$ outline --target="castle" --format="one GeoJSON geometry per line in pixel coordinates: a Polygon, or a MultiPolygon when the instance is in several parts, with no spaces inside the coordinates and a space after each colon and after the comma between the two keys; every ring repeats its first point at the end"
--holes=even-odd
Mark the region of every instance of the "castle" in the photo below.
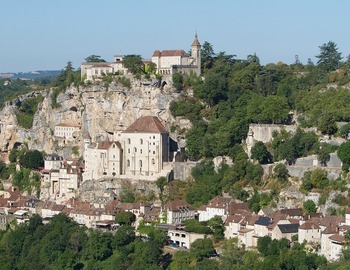
{"type": "MultiPolygon", "coordinates": [[[[191,46],[191,53],[189,54],[182,50],[162,50],[164,51],[155,50],[152,56],[151,60],[142,60],[146,64],[150,62],[155,63],[157,74],[167,75],[171,75],[178,72],[185,74],[194,73],[199,76],[201,73],[201,45],[196,34],[193,42],[191,46]]],[[[86,62],[81,64],[81,77],[86,79],[88,81],[92,81],[99,78],[105,74],[109,73],[113,74],[117,73],[122,74],[128,74],[128,70],[123,65],[123,56],[114,56],[113,62],[86,62]]]]}

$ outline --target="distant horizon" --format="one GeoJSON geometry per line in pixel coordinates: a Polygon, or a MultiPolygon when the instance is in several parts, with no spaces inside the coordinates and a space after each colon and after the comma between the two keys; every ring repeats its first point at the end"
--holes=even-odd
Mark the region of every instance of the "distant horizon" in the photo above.
{"type": "Polygon", "coordinates": [[[273,0],[260,1],[256,0],[242,1],[223,0],[214,4],[210,0],[192,1],[179,0],[174,3],[168,3],[158,0],[152,0],[147,2],[106,0],[103,4],[91,1],[76,0],[69,3],[55,0],[49,1],[41,0],[31,1],[20,0],[16,1],[5,1],[2,5],[3,14],[0,18],[0,25],[7,26],[2,29],[3,40],[0,52],[0,73],[14,73],[41,70],[62,70],[70,60],[77,69],[85,58],[92,54],[99,55],[108,62],[113,60],[113,55],[121,53],[125,55],[138,54],[147,59],[151,57],[154,50],[180,49],[188,51],[197,31],[201,45],[206,41],[212,44],[216,53],[224,51],[228,54],[237,55],[237,59],[245,59],[249,55],[256,53],[262,65],[280,62],[290,65],[294,62],[297,54],[304,65],[309,58],[316,63],[316,56],[319,52],[319,46],[330,41],[335,42],[344,59],[350,52],[350,39],[347,34],[350,20],[347,13],[350,8],[350,2],[343,0],[332,2],[324,0],[313,0],[305,1],[297,0],[288,2],[273,0]]]}

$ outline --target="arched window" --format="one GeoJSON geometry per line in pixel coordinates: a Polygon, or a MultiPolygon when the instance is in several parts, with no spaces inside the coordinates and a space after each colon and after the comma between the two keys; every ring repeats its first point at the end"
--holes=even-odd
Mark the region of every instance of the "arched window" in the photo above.
{"type": "Polygon", "coordinates": [[[132,139],[128,138],[128,144],[131,144],[131,140],[132,139]]]}
{"type": "Polygon", "coordinates": [[[130,167],[130,160],[127,160],[127,167],[130,167]]]}
{"type": "Polygon", "coordinates": [[[138,152],[137,151],[137,148],[135,146],[134,148],[134,153],[138,152]]]}
{"type": "Polygon", "coordinates": [[[140,143],[142,146],[143,142],[143,139],[140,139],[140,143]]]}
{"type": "Polygon", "coordinates": [[[142,160],[139,160],[139,167],[142,168],[142,160]]]}
{"type": "Polygon", "coordinates": [[[152,159],[152,163],[154,166],[155,162],[155,159],[153,157],[152,159]]]}
{"type": "Polygon", "coordinates": [[[142,154],[142,149],[140,149],[140,153],[142,154]]]}

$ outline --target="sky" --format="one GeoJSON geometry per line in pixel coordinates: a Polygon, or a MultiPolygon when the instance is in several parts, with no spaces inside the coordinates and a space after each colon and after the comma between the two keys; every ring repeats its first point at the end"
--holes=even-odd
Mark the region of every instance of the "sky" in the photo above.
{"type": "Polygon", "coordinates": [[[306,63],[308,58],[317,63],[315,56],[319,53],[319,46],[330,41],[335,42],[344,59],[350,54],[350,37],[349,33],[350,23],[350,1],[346,0],[186,0],[106,0],[102,1],[80,0],[0,0],[0,73],[9,72],[24,72],[40,70],[59,70],[64,68],[69,60],[76,69],[90,55],[95,54],[108,61],[112,61],[114,55],[140,54],[144,59],[150,59],[154,50],[181,49],[188,51],[197,31],[199,40],[202,44],[206,41],[210,43],[216,53],[223,52],[236,55],[238,59],[246,59],[247,55],[256,53],[262,64],[282,62],[292,65],[297,54],[301,63],[306,63]]]}

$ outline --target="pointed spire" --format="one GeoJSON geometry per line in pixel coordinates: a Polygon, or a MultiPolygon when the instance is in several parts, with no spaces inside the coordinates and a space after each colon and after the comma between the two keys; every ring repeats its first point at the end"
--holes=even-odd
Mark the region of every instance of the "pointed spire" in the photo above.
{"type": "Polygon", "coordinates": [[[196,30],[195,34],[195,38],[192,44],[192,46],[200,46],[201,45],[198,39],[197,30],[196,30]]]}

